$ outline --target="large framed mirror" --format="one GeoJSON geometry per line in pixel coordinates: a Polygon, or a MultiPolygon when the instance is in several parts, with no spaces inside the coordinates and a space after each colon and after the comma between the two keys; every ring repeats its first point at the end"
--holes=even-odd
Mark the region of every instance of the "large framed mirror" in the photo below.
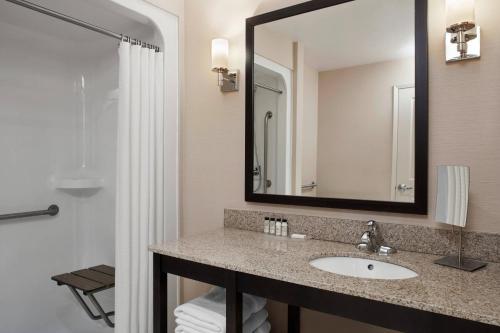
{"type": "Polygon", "coordinates": [[[315,0],[249,18],[246,25],[246,135],[245,197],[247,201],[269,203],[422,214],[427,214],[428,150],[428,66],[427,43],[427,0],[315,0]]]}

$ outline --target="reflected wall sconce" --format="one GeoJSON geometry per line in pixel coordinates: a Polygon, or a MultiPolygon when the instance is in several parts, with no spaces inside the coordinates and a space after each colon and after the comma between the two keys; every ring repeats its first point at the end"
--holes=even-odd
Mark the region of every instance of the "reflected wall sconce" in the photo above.
{"type": "Polygon", "coordinates": [[[222,92],[231,92],[239,90],[239,70],[232,70],[228,69],[229,43],[227,39],[217,38],[212,40],[211,50],[212,58],[212,71],[217,72],[218,74],[218,85],[222,92]]]}
{"type": "Polygon", "coordinates": [[[446,0],[446,62],[453,62],[465,60],[476,59],[480,57],[480,27],[475,24],[475,0],[446,0]]]}

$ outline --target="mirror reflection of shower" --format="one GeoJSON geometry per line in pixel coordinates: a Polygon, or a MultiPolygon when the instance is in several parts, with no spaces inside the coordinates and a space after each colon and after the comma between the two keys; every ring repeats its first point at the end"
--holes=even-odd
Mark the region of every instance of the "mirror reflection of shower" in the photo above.
{"type": "MultiPolygon", "coordinates": [[[[290,154],[287,153],[290,142],[290,112],[291,108],[286,77],[280,70],[267,63],[272,61],[264,59],[263,63],[255,65],[256,77],[255,75],[254,92],[255,99],[254,108],[255,115],[254,130],[254,157],[253,172],[254,180],[253,187],[255,193],[264,193],[273,194],[287,191],[291,188],[289,172],[282,172],[289,169],[290,154]]],[[[283,71],[287,71],[291,77],[290,71],[284,67],[283,71]]]]}

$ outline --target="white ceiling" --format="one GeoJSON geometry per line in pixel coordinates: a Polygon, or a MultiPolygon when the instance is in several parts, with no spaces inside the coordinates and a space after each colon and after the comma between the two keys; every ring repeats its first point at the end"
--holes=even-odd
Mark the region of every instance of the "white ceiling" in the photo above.
{"type": "Polygon", "coordinates": [[[261,26],[293,40],[302,42],[305,48],[306,63],[318,70],[322,71],[348,67],[410,57],[414,56],[414,0],[356,0],[347,3],[268,23],[261,26]]]}

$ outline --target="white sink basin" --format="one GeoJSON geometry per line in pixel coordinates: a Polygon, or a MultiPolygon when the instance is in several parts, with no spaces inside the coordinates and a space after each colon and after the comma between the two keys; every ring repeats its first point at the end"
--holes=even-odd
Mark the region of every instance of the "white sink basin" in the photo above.
{"type": "Polygon", "coordinates": [[[416,272],[398,265],[380,261],[361,258],[349,257],[342,257],[326,257],[315,259],[309,262],[311,265],[321,270],[341,275],[361,278],[374,279],[384,279],[388,280],[407,279],[419,276],[416,272]]]}

